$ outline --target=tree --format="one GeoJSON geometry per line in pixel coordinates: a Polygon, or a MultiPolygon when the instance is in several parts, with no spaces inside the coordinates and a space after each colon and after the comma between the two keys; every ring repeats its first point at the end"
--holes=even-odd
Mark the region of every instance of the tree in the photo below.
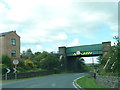
{"type": "Polygon", "coordinates": [[[101,59],[97,59],[101,62],[100,69],[100,74],[101,72],[106,73],[116,73],[116,75],[119,71],[120,73],[119,69],[120,71],[119,67],[120,69],[120,60],[119,62],[120,58],[120,46],[119,39],[116,35],[114,38],[117,42],[117,45],[111,46],[107,54],[106,54],[101,57],[98,57],[101,59]]]}
{"type": "Polygon", "coordinates": [[[27,57],[26,56],[26,52],[24,50],[21,54],[21,58],[22,58],[26,59],[27,57]]]}
{"type": "Polygon", "coordinates": [[[14,67],[13,66],[11,58],[7,55],[3,55],[2,58],[2,64],[3,64],[9,67],[10,68],[14,67]]]}
{"type": "Polygon", "coordinates": [[[59,63],[58,57],[56,55],[45,52],[43,52],[42,55],[42,59],[40,60],[40,64],[41,68],[49,70],[53,70],[53,69],[58,67],[59,63]]]}
{"type": "Polygon", "coordinates": [[[118,43],[120,41],[119,38],[120,40],[119,36],[114,36],[113,39],[115,39],[118,43]]]}
{"type": "Polygon", "coordinates": [[[35,52],[35,56],[39,55],[40,54],[42,53],[40,52],[35,52]]]}
{"type": "Polygon", "coordinates": [[[99,60],[97,61],[100,65],[102,62],[102,56],[99,56],[97,59],[99,60]]]}
{"type": "Polygon", "coordinates": [[[24,61],[25,69],[28,70],[35,68],[35,66],[33,62],[27,59],[27,60],[24,61]]]}
{"type": "MultiPolygon", "coordinates": [[[[117,64],[116,66],[119,68],[115,69],[119,72],[120,72],[120,37],[118,36],[114,36],[113,39],[115,39],[117,42],[116,50],[117,52],[116,56],[117,54],[116,58],[117,62],[116,60],[117,64]]],[[[119,75],[120,77],[120,74],[119,75]]]]}
{"type": "Polygon", "coordinates": [[[21,55],[21,58],[26,59],[32,59],[34,56],[31,50],[32,49],[27,49],[27,51],[23,51],[21,55]]]}
{"type": "Polygon", "coordinates": [[[27,59],[30,59],[31,58],[33,54],[31,50],[32,49],[28,49],[26,52],[27,59]]]}

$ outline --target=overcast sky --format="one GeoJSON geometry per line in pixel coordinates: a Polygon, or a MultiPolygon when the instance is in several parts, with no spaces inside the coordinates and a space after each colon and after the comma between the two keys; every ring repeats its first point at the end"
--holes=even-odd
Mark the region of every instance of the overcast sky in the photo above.
{"type": "Polygon", "coordinates": [[[8,31],[11,31],[16,30],[18,35],[21,37],[21,52],[29,48],[34,52],[39,51],[49,51],[49,52],[53,51],[57,52],[59,46],[76,46],[81,45],[96,44],[100,43],[104,41],[114,41],[113,36],[118,34],[118,2],[80,2],[80,0],[0,0],[0,33],[8,31]]]}

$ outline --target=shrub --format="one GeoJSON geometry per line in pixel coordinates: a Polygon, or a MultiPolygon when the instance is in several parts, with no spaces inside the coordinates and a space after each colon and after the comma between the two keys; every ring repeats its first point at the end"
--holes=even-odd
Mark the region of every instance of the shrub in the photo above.
{"type": "Polygon", "coordinates": [[[9,67],[9,68],[13,68],[13,66],[11,58],[6,55],[3,55],[2,58],[2,64],[3,64],[9,67]]]}

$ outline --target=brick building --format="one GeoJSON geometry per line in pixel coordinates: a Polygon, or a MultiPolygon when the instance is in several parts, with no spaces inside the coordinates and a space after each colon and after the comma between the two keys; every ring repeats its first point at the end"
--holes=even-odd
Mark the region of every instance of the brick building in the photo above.
{"type": "Polygon", "coordinates": [[[20,58],[20,37],[21,36],[17,35],[16,31],[12,31],[8,32],[0,33],[0,56],[7,54],[9,57],[14,58],[15,57],[20,58]]]}

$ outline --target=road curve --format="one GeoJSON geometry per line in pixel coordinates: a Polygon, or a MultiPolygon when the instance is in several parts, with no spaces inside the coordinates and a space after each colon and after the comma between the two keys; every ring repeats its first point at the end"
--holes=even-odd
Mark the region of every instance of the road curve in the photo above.
{"type": "Polygon", "coordinates": [[[2,88],[75,88],[73,84],[74,79],[79,78],[77,77],[81,77],[87,75],[87,73],[70,73],[68,74],[61,74],[48,76],[40,77],[29,79],[15,81],[5,82],[2,83],[2,88]]]}

